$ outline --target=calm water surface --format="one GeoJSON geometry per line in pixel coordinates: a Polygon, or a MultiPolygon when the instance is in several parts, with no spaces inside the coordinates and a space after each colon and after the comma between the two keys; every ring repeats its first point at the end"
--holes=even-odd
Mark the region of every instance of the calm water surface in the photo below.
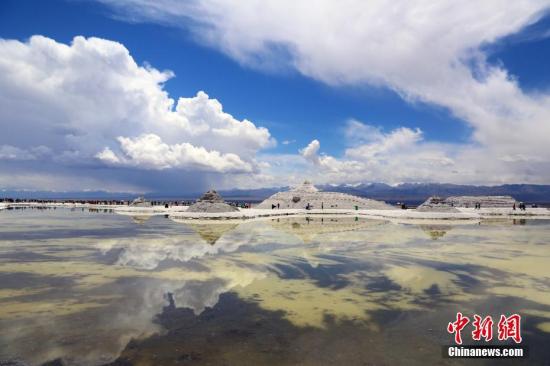
{"type": "MultiPolygon", "coordinates": [[[[442,346],[453,342],[445,328],[455,317],[456,313],[492,315],[519,313],[523,316],[523,344],[529,347],[530,358],[521,362],[512,359],[498,364],[550,364],[550,220],[495,220],[472,224],[403,224],[349,217],[289,218],[240,223],[177,223],[163,217],[135,218],[104,212],[20,209],[0,211],[0,360],[17,360],[20,364],[39,365],[54,360],[71,365],[397,365],[497,364],[496,360],[450,360],[442,357],[442,346]]],[[[463,335],[466,344],[472,343],[468,327],[463,335]]]]}

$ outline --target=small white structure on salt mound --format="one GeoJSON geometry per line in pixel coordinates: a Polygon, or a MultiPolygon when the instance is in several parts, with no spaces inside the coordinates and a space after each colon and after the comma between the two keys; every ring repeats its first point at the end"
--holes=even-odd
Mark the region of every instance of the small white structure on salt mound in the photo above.
{"type": "Polygon", "coordinates": [[[195,203],[188,208],[186,212],[197,212],[214,213],[218,213],[238,211],[238,208],[225,203],[221,196],[214,190],[209,190],[195,203]]]}
{"type": "Polygon", "coordinates": [[[286,209],[304,209],[308,207],[312,209],[345,209],[349,210],[358,209],[375,209],[388,210],[397,208],[383,202],[342,193],[336,192],[327,192],[319,191],[310,181],[305,181],[302,185],[298,186],[291,190],[286,192],[279,192],[271,196],[254,208],[261,209],[271,209],[275,208],[286,209]]]}

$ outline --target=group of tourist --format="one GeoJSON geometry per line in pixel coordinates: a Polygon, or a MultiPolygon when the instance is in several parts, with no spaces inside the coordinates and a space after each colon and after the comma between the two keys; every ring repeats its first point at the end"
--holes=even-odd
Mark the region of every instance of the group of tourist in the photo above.
{"type": "MultiPolygon", "coordinates": [[[[525,211],[526,209],[526,205],[522,202],[520,202],[518,206],[520,210],[525,211]]],[[[514,202],[513,209],[514,210],[516,210],[516,205],[514,202]]]]}
{"type": "MultiPolygon", "coordinates": [[[[278,204],[272,204],[271,206],[272,210],[276,208],[276,209],[280,209],[280,203],[276,203],[278,204]]],[[[310,210],[313,209],[313,205],[312,205],[309,203],[307,203],[307,205],[305,207],[306,210],[310,210]]],[[[321,209],[324,209],[324,204],[322,201],[321,205],[321,209]]]]}
{"type": "Polygon", "coordinates": [[[251,207],[250,203],[242,202],[228,202],[228,204],[235,207],[244,208],[251,208],[251,207]]]}
{"type": "Polygon", "coordinates": [[[82,204],[105,205],[124,205],[129,204],[129,201],[119,200],[83,200],[63,199],[59,200],[53,199],[32,199],[10,198],[0,198],[0,202],[11,203],[27,203],[50,204],[66,203],[71,204],[82,204]]]}
{"type": "MultiPolygon", "coordinates": [[[[526,209],[526,205],[522,202],[521,202],[518,204],[518,208],[523,211],[527,210],[526,209]]],[[[477,202],[476,204],[475,202],[475,209],[481,209],[481,203],[477,202]]],[[[513,207],[513,210],[516,210],[516,205],[514,202],[512,209],[513,207]]],[[[536,205],[533,205],[533,207],[536,207],[536,205]]]]}

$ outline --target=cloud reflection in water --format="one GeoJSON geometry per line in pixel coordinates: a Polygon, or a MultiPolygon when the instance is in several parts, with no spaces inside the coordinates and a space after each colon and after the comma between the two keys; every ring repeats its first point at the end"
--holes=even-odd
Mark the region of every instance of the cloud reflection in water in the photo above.
{"type": "MultiPolygon", "coordinates": [[[[436,318],[434,312],[439,309],[469,311],[515,305],[513,310],[529,314],[539,332],[547,332],[550,319],[550,274],[546,264],[550,258],[548,238],[550,222],[514,226],[507,222],[483,222],[479,225],[450,225],[439,223],[410,225],[354,218],[289,218],[234,224],[176,223],[160,218],[140,222],[138,232],[133,232],[132,220],[112,222],[113,215],[94,216],[95,225],[103,220],[108,227],[128,227],[130,235],[110,237],[99,230],[95,236],[71,236],[70,230],[60,237],[58,231],[40,242],[0,240],[0,275],[10,275],[14,278],[0,287],[0,325],[9,331],[0,335],[1,357],[17,355],[36,363],[61,356],[74,364],[96,364],[114,359],[131,339],[165,331],[153,321],[167,304],[166,294],[172,293],[175,308],[189,308],[197,315],[216,306],[222,294],[230,293],[267,311],[282,312],[282,317],[297,327],[312,327],[326,330],[335,322],[351,322],[371,331],[383,332],[387,320],[378,314],[413,312],[436,318]],[[19,254],[16,260],[8,260],[16,250],[19,254]],[[36,254],[48,254],[37,262],[36,254]],[[33,343],[32,355],[25,350],[33,343]],[[434,230],[446,235],[431,235],[434,230]],[[505,299],[516,298],[513,303],[505,299]]],[[[81,223],[82,216],[57,211],[54,217],[45,214],[44,219],[51,220],[59,217],[81,223]]]]}

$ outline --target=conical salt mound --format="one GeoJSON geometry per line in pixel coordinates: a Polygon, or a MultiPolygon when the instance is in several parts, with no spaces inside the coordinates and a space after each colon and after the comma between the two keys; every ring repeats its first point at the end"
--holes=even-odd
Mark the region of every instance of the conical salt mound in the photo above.
{"type": "Polygon", "coordinates": [[[337,192],[329,192],[319,191],[310,181],[305,181],[304,183],[286,192],[279,192],[273,195],[262,202],[255,208],[262,209],[273,209],[277,208],[284,209],[302,209],[306,208],[321,209],[382,209],[386,210],[395,208],[383,202],[370,199],[337,192]]]}
{"type": "Polygon", "coordinates": [[[223,203],[224,201],[220,195],[214,190],[210,190],[203,194],[203,196],[198,200],[200,201],[217,202],[221,202],[223,203]]]}
{"type": "Polygon", "coordinates": [[[228,212],[237,211],[239,209],[224,202],[223,198],[214,190],[209,190],[194,204],[190,206],[187,210],[187,212],[200,212],[213,213],[228,212]]]}

